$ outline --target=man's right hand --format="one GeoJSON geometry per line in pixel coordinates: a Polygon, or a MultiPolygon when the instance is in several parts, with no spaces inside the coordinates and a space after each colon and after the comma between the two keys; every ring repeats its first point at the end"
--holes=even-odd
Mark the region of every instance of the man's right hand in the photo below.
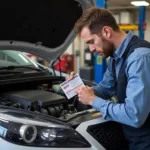
{"type": "Polygon", "coordinates": [[[73,78],[75,74],[75,72],[73,70],[66,78],[66,80],[69,80],[73,78]]]}

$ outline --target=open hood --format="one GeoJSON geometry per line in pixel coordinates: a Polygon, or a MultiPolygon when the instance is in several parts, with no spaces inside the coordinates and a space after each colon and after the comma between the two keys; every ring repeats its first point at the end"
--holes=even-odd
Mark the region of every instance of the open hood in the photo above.
{"type": "Polygon", "coordinates": [[[86,9],[94,4],[93,0],[29,0],[2,0],[0,6],[0,50],[14,50],[21,51],[34,54],[43,58],[50,62],[52,61],[56,61],[56,57],[57,58],[62,55],[67,48],[75,37],[75,33],[73,31],[74,24],[76,21],[86,9]]]}

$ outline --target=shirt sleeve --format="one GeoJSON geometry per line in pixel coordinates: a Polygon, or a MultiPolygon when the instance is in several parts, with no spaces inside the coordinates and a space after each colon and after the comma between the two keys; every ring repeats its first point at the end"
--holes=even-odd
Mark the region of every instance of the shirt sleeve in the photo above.
{"type": "Polygon", "coordinates": [[[150,62],[150,54],[148,55],[144,55],[134,61],[131,62],[133,63],[128,63],[126,70],[127,74],[128,83],[127,84],[126,95],[125,103],[120,104],[97,97],[94,100],[92,104],[93,107],[101,112],[103,116],[106,120],[112,120],[135,127],[140,127],[145,121],[150,111],[150,62]]]}

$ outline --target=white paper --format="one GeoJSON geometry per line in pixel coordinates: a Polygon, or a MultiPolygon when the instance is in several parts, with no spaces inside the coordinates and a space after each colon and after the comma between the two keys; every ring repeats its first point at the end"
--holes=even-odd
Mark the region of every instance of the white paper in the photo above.
{"type": "Polygon", "coordinates": [[[72,98],[73,96],[77,95],[76,91],[78,87],[83,86],[85,86],[83,82],[78,74],[76,74],[73,78],[64,82],[60,84],[61,87],[68,99],[72,98]]]}

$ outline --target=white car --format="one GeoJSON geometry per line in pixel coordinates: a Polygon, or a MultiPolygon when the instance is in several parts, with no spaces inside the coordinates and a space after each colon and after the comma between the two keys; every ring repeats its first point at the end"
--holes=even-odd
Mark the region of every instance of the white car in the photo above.
{"type": "MultiPolygon", "coordinates": [[[[110,122],[105,120],[101,117],[100,113],[93,109],[89,106],[81,104],[76,96],[69,100],[66,97],[58,85],[66,80],[62,75],[62,73],[56,75],[48,72],[46,67],[35,63],[23,54],[22,52],[30,53],[38,56],[46,60],[50,63],[52,68],[54,63],[62,56],[64,52],[75,37],[73,30],[74,23],[88,7],[94,5],[93,0],[35,0],[37,1],[31,0],[4,0],[0,6],[0,16],[1,20],[0,25],[0,149],[5,150],[86,150],[123,150],[126,146],[120,125],[114,122],[110,122]]],[[[91,87],[93,84],[87,81],[83,82],[91,87]]]]}

